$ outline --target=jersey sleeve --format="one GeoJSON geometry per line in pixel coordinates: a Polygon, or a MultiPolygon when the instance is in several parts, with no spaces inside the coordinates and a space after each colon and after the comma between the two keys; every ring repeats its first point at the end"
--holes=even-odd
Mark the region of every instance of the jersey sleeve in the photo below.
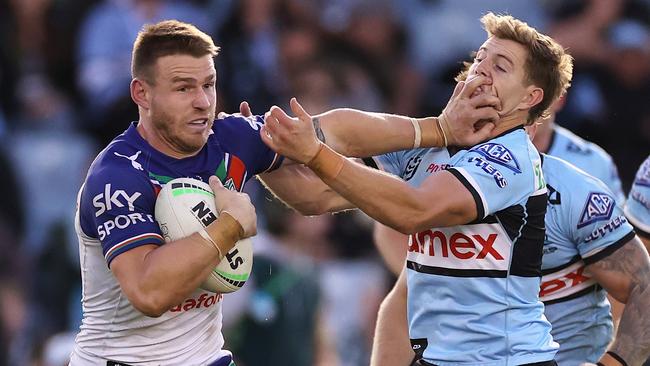
{"type": "Polygon", "coordinates": [[[378,169],[392,174],[401,177],[403,169],[402,170],[401,158],[402,152],[391,152],[393,153],[388,153],[364,159],[365,165],[373,167],[378,169]]]}
{"type": "Polygon", "coordinates": [[[129,167],[125,168],[110,166],[91,170],[81,193],[79,205],[80,224],[84,234],[100,241],[103,253],[109,267],[113,259],[119,255],[131,249],[147,244],[162,245],[164,241],[159,227],[154,218],[154,212],[156,197],[156,192],[146,176],[137,172],[129,167]]]}
{"type": "Polygon", "coordinates": [[[489,142],[475,147],[468,151],[456,154],[452,160],[451,166],[448,170],[464,185],[474,198],[477,207],[478,219],[482,219],[487,216],[514,205],[526,202],[527,197],[546,194],[546,189],[541,168],[541,162],[539,157],[531,162],[529,156],[516,156],[512,151],[502,144],[494,142],[489,142]]]}
{"type": "Polygon", "coordinates": [[[571,233],[572,240],[577,246],[578,252],[586,264],[591,264],[609,255],[633,238],[634,234],[632,226],[627,222],[622,209],[616,202],[614,193],[598,180],[590,176],[581,174],[585,179],[569,186],[570,194],[566,196],[569,201],[565,208],[561,222],[568,226],[566,231],[571,233]]]}
{"type": "Polygon", "coordinates": [[[213,129],[220,143],[224,148],[228,152],[242,160],[246,169],[247,177],[251,178],[255,175],[277,169],[283,161],[283,157],[277,154],[264,143],[260,136],[260,130],[264,123],[262,116],[257,116],[245,117],[232,115],[225,118],[215,120],[213,129]]]}
{"type": "Polygon", "coordinates": [[[650,158],[649,156],[639,169],[636,175],[627,200],[625,206],[625,214],[640,236],[650,239],[650,158]]]}

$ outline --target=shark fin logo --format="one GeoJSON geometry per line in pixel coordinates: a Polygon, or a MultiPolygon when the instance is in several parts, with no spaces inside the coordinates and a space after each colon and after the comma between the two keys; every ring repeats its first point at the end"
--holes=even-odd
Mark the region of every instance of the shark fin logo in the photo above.
{"type": "Polygon", "coordinates": [[[237,156],[225,153],[222,161],[216,171],[215,174],[222,182],[225,187],[230,190],[241,191],[247,175],[245,164],[237,156]]]}

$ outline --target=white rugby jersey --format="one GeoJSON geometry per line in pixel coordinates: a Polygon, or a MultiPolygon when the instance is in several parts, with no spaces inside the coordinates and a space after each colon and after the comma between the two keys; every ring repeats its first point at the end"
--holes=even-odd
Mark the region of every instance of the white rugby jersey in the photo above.
{"type": "Polygon", "coordinates": [[[71,360],[71,366],[99,365],[109,360],[135,365],[207,365],[230,353],[222,349],[224,341],[221,331],[222,318],[221,305],[222,295],[198,289],[182,302],[158,318],[147,317],[134,308],[122,291],[110,268],[111,260],[134,247],[147,244],[164,245],[158,223],[154,219],[154,208],[157,195],[163,185],[174,178],[191,177],[207,182],[211,175],[219,176],[225,187],[240,191],[247,180],[259,173],[279,167],[281,159],[262,142],[259,136],[259,128],[263,123],[261,118],[230,117],[216,121],[206,146],[195,156],[183,159],[174,159],[155,150],[138,134],[135,123],[109,144],[94,161],[79,195],[76,222],[79,245],[82,282],[82,303],[84,315],[71,360]]]}

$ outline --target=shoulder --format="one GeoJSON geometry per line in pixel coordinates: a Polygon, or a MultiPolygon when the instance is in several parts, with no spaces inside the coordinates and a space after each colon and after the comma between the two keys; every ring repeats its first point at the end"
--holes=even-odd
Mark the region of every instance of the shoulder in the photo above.
{"type": "Polygon", "coordinates": [[[585,139],[579,136],[567,129],[560,126],[555,126],[556,139],[559,151],[555,155],[570,154],[583,159],[591,160],[597,162],[605,162],[609,164],[613,163],[612,157],[602,148],[596,144],[585,139]]]}
{"type": "Polygon", "coordinates": [[[259,115],[246,117],[235,115],[230,115],[224,118],[216,119],[213,126],[213,131],[219,136],[220,133],[238,133],[242,134],[244,133],[259,132],[260,128],[264,125],[263,117],[259,115]]]}

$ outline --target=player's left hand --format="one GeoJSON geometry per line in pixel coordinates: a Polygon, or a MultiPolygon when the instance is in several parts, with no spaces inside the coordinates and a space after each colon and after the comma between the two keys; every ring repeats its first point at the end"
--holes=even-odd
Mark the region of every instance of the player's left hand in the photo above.
{"type": "Polygon", "coordinates": [[[264,119],[265,123],[260,132],[261,137],[265,144],[277,153],[297,162],[306,163],[312,160],[317,153],[320,147],[320,142],[316,136],[311,117],[298,102],[296,98],[292,98],[290,102],[291,109],[297,117],[293,118],[286,114],[281,108],[274,106],[265,115],[264,119]]]}

